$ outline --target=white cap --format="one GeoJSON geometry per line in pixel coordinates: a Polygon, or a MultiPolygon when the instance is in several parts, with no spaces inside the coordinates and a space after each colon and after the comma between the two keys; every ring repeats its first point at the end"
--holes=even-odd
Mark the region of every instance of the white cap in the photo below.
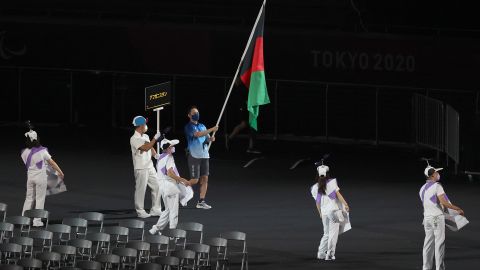
{"type": "Polygon", "coordinates": [[[435,168],[431,166],[427,166],[424,171],[425,176],[430,177],[429,172],[432,169],[436,172],[443,170],[443,168],[435,168]]]}
{"type": "Polygon", "coordinates": [[[25,133],[25,136],[29,138],[32,142],[33,141],[38,139],[37,133],[35,131],[31,130],[29,132],[25,133]]]}
{"type": "Polygon", "coordinates": [[[329,167],[325,165],[321,165],[317,167],[317,171],[320,177],[321,176],[326,176],[326,174],[329,170],[329,167]]]}
{"type": "Polygon", "coordinates": [[[172,146],[177,145],[179,142],[179,140],[177,139],[172,140],[164,139],[160,142],[160,147],[163,151],[164,150],[169,147],[172,146]],[[164,147],[165,145],[165,149],[164,147]]]}

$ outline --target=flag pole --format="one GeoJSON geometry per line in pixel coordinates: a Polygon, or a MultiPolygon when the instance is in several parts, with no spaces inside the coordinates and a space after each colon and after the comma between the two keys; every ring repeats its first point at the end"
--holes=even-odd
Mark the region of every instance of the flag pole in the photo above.
{"type": "MultiPolygon", "coordinates": [[[[264,0],[261,8],[258,14],[253,27],[245,48],[238,66],[231,84],[225,100],[219,116],[216,123],[216,126],[218,126],[220,122],[224,112],[233,88],[235,82],[237,78],[242,64],[248,49],[253,37],[256,28],[262,13],[264,9],[266,4],[266,0],[264,0]]],[[[210,149],[212,142],[213,141],[209,141],[208,149],[210,149]]],[[[214,132],[212,136],[215,136],[216,132],[214,132]]]]}

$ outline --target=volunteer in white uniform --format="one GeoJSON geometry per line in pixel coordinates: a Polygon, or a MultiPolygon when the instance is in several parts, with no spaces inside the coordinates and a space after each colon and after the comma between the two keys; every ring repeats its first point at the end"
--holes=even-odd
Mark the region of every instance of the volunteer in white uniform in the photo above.
{"type": "Polygon", "coordinates": [[[136,181],[134,199],[135,203],[135,207],[138,217],[143,218],[147,218],[151,216],[159,216],[161,212],[160,198],[159,189],[156,172],[152,161],[152,157],[159,158],[154,148],[154,146],[160,136],[159,132],[155,135],[152,141],[151,141],[146,133],[148,128],[146,118],[140,116],[134,117],[133,124],[136,130],[130,140],[134,171],[135,181],[136,181]],[[144,208],[144,202],[147,184],[151,190],[152,204],[150,214],[147,213],[144,208]]]}
{"type": "Polygon", "coordinates": [[[179,201],[179,195],[181,192],[179,185],[189,186],[190,185],[189,181],[179,176],[179,174],[174,161],[173,153],[175,153],[175,146],[180,142],[177,140],[172,140],[162,139],[161,144],[162,153],[160,156],[157,163],[158,179],[163,201],[164,201],[165,209],[161,214],[156,225],[153,225],[149,231],[151,234],[155,234],[164,229],[169,223],[169,229],[175,229],[178,223],[179,201]]]}
{"type": "MultiPolygon", "coordinates": [[[[26,139],[26,148],[22,151],[21,156],[22,159],[25,164],[27,171],[27,189],[25,202],[23,207],[22,216],[26,210],[35,209],[44,209],[47,185],[47,176],[46,169],[47,163],[57,172],[59,177],[63,179],[64,175],[62,171],[57,164],[52,158],[47,149],[41,145],[37,133],[31,129],[29,132],[25,133],[26,139]]],[[[40,219],[34,219],[33,226],[38,227],[44,226],[40,219]]]]}
{"type": "Polygon", "coordinates": [[[317,256],[318,259],[335,260],[335,256],[336,246],[341,225],[349,217],[345,213],[349,211],[349,206],[340,192],[335,179],[329,176],[329,166],[322,165],[317,167],[318,174],[317,179],[318,183],[312,187],[312,195],[316,193],[316,205],[319,213],[322,220],[324,233],[319,246],[317,256]],[[341,204],[339,207],[339,201],[341,204]]]}
{"type": "Polygon", "coordinates": [[[419,194],[424,210],[424,218],[423,222],[425,233],[425,237],[423,249],[423,270],[431,270],[433,267],[433,260],[435,256],[435,260],[436,269],[441,270],[445,269],[444,259],[445,249],[445,219],[443,207],[449,208],[457,211],[462,215],[464,215],[463,210],[449,202],[442,185],[438,182],[440,179],[440,174],[437,172],[443,169],[429,166],[424,170],[424,173],[427,177],[427,181],[421,188],[419,194]]]}

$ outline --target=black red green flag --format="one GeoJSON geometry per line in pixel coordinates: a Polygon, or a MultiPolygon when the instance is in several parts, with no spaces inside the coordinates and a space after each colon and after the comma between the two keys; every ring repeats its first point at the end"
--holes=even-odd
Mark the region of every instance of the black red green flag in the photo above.
{"type": "Polygon", "coordinates": [[[249,112],[249,125],[256,130],[258,129],[257,123],[257,119],[259,115],[259,107],[262,105],[269,104],[270,102],[267,90],[265,75],[263,46],[264,42],[263,35],[264,31],[265,9],[265,2],[262,6],[261,12],[257,24],[254,29],[252,38],[247,50],[240,69],[240,78],[243,83],[248,89],[248,95],[247,108],[249,112]]]}

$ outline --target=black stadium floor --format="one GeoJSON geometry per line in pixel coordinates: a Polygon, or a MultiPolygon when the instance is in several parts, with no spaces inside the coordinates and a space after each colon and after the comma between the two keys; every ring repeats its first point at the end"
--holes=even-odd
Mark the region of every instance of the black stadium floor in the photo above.
{"type": "MultiPolygon", "coordinates": [[[[244,164],[255,156],[245,154],[242,150],[244,141],[239,141],[230,152],[226,152],[220,139],[213,147],[210,182],[207,200],[214,208],[210,210],[198,210],[193,208],[196,198],[190,202],[189,206],[180,210],[180,221],[195,221],[205,224],[205,237],[213,237],[224,231],[239,230],[247,233],[251,269],[421,269],[423,237],[422,214],[418,191],[424,180],[422,174],[424,166],[415,153],[406,150],[352,146],[315,145],[303,143],[259,142],[264,154],[247,168],[243,168],[244,164]],[[351,218],[353,229],[340,237],[337,247],[337,259],[334,263],[315,260],[317,247],[322,235],[322,226],[309,191],[315,176],[313,161],[326,151],[333,155],[328,163],[337,178],[343,194],[351,208],[351,218]],[[311,158],[293,170],[288,169],[299,158],[311,158]]],[[[96,131],[71,133],[67,130],[51,129],[45,132],[39,131],[44,143],[66,174],[65,179],[69,192],[47,197],[46,209],[50,211],[52,223],[60,222],[63,217],[75,216],[82,211],[103,211],[107,218],[106,225],[112,225],[122,219],[135,218],[133,207],[134,180],[128,141],[130,135],[122,131],[95,134],[96,131]]],[[[455,177],[445,173],[442,182],[450,199],[464,209],[470,224],[458,233],[447,231],[446,250],[446,265],[448,269],[480,269],[480,182],[467,182],[463,177],[455,177]]],[[[23,140],[23,129],[1,128],[3,149],[0,155],[0,201],[9,204],[9,215],[20,215],[25,193],[25,171],[19,155],[23,140]]],[[[181,175],[187,176],[185,154],[178,146],[176,161],[181,175]]],[[[148,228],[156,222],[156,218],[148,218],[148,228]]],[[[146,205],[150,205],[148,190],[146,205]]],[[[239,269],[238,265],[233,265],[230,269],[239,269]]]]}

